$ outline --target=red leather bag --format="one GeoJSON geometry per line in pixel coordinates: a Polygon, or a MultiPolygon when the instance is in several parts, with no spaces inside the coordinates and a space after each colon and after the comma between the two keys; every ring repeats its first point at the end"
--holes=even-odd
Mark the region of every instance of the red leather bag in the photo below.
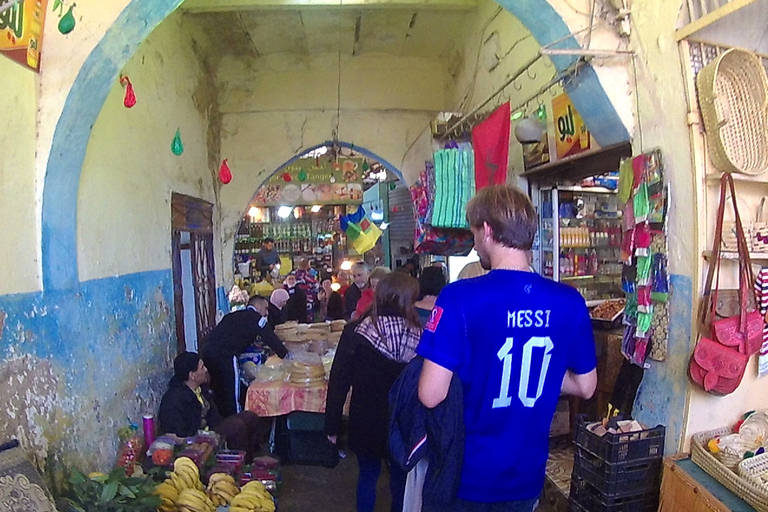
{"type": "Polygon", "coordinates": [[[721,182],[720,197],[712,258],[710,262],[705,287],[705,292],[700,309],[700,336],[689,363],[689,373],[692,380],[703,387],[709,393],[717,395],[727,395],[736,390],[740,384],[751,355],[758,351],[762,342],[763,316],[757,311],[748,311],[751,293],[754,299],[754,280],[745,237],[736,202],[735,189],[732,176],[728,173],[724,173],[721,182]],[[739,259],[739,267],[738,312],[733,316],[715,320],[720,269],[722,229],[726,198],[726,193],[729,188],[734,211],[739,259]],[[713,281],[716,274],[717,280],[713,289],[713,281]]]}

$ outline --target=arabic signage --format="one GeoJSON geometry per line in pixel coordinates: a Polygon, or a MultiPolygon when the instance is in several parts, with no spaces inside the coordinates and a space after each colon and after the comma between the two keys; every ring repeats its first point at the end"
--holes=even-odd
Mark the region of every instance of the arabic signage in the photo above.
{"type": "Polygon", "coordinates": [[[9,8],[6,7],[14,0],[0,0],[0,42],[0,53],[33,70],[39,72],[44,22],[47,0],[22,0],[9,8]]]}
{"type": "Polygon", "coordinates": [[[297,160],[277,171],[258,191],[253,201],[256,206],[282,206],[340,204],[361,204],[363,197],[363,158],[341,158],[336,162],[332,162],[325,158],[318,159],[310,158],[297,160]]]}
{"type": "Polygon", "coordinates": [[[567,94],[563,93],[552,100],[554,121],[557,157],[558,159],[577,154],[590,149],[591,144],[590,135],[583,120],[576,110],[567,94]]]}

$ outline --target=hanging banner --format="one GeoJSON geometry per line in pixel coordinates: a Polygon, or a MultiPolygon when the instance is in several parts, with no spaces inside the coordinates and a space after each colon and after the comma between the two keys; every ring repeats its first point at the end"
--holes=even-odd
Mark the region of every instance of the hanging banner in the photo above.
{"type": "Polygon", "coordinates": [[[0,53],[33,70],[39,72],[44,21],[47,4],[47,0],[22,0],[8,8],[14,0],[0,0],[0,42],[0,53]]]}
{"type": "Polygon", "coordinates": [[[299,159],[280,169],[258,190],[253,202],[256,206],[282,206],[340,204],[361,204],[363,199],[363,158],[339,158],[338,162],[331,162],[327,157],[318,159],[312,158],[299,159]]]}
{"type": "Polygon", "coordinates": [[[576,110],[567,94],[563,93],[552,100],[556,143],[556,150],[558,159],[577,154],[590,149],[591,145],[591,138],[589,133],[583,120],[576,110]]]}

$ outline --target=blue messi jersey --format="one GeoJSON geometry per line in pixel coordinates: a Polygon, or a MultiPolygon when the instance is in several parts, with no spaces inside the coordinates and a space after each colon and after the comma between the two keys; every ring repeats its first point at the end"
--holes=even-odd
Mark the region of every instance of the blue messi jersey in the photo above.
{"type": "Polygon", "coordinates": [[[464,386],[465,450],[459,498],[480,503],[529,499],[539,495],[543,487],[548,449],[548,433],[566,370],[579,374],[590,373],[596,366],[595,349],[589,314],[583,299],[574,288],[548,280],[534,273],[508,270],[495,270],[484,276],[460,281],[447,285],[441,293],[420,341],[418,354],[458,374],[464,386]]]}

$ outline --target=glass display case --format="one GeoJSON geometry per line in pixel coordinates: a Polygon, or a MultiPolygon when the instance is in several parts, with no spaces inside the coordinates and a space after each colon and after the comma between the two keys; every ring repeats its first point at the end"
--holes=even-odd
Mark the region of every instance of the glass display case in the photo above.
{"type": "Polygon", "coordinates": [[[621,258],[622,213],[615,191],[601,187],[560,186],[540,189],[538,201],[540,218],[538,253],[534,259],[538,264],[539,273],[549,278],[569,284],[577,288],[586,301],[623,297],[621,282],[622,265],[621,258]]]}

